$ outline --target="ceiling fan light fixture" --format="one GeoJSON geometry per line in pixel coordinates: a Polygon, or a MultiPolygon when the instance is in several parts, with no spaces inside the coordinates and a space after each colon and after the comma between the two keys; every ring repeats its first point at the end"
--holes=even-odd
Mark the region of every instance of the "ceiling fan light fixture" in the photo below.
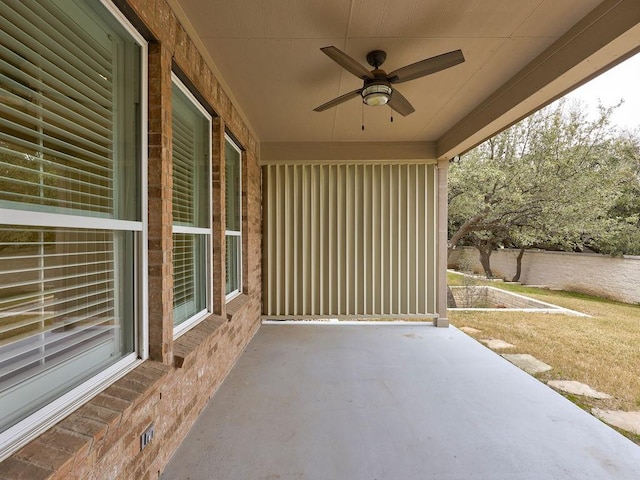
{"type": "Polygon", "coordinates": [[[379,106],[387,104],[390,98],[392,91],[391,87],[387,85],[381,84],[373,84],[364,88],[361,93],[364,103],[371,106],[379,106]]]}

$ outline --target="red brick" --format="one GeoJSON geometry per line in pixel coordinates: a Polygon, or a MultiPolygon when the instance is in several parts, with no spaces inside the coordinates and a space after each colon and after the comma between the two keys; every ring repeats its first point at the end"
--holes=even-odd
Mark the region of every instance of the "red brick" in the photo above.
{"type": "Polygon", "coordinates": [[[117,426],[122,416],[122,412],[117,411],[97,404],[91,401],[75,412],[76,415],[86,418],[105,423],[111,428],[113,426],[117,426]]]}
{"type": "Polygon", "coordinates": [[[41,435],[38,440],[44,443],[71,453],[77,454],[88,451],[92,441],[91,438],[74,433],[68,430],[62,429],[56,426],[41,435]]]}
{"type": "Polygon", "coordinates": [[[72,478],[71,473],[73,462],[68,462],[60,468],[56,470],[48,480],[68,480],[72,478]]]}
{"type": "Polygon", "coordinates": [[[58,424],[59,427],[90,438],[94,441],[98,441],[104,437],[108,429],[108,425],[104,422],[82,417],[78,415],[75,412],[58,424]]]}
{"type": "Polygon", "coordinates": [[[105,392],[98,395],[91,400],[91,403],[96,405],[101,406],[114,411],[122,413],[126,410],[131,406],[132,402],[109,394],[105,392]]]}
{"type": "Polygon", "coordinates": [[[77,455],[74,464],[69,474],[69,478],[78,479],[90,479],[94,472],[99,473],[95,466],[95,452],[91,451],[85,455],[77,455]]]}
{"type": "Polygon", "coordinates": [[[138,381],[129,375],[128,375],[117,381],[114,385],[121,388],[143,395],[147,394],[150,389],[152,389],[153,382],[142,382],[138,381]]]}
{"type": "Polygon", "coordinates": [[[0,479],[5,480],[31,480],[48,479],[52,472],[50,469],[44,469],[34,464],[12,457],[0,463],[0,479]]]}
{"type": "Polygon", "coordinates": [[[105,392],[105,394],[133,403],[141,398],[143,392],[138,392],[122,386],[118,383],[110,386],[105,392]]]}
{"type": "Polygon", "coordinates": [[[96,458],[99,459],[100,466],[100,470],[102,473],[102,478],[117,478],[123,467],[122,463],[125,457],[123,447],[123,442],[119,441],[120,442],[112,443],[109,445],[102,445],[96,452],[96,458]]]}
{"type": "Polygon", "coordinates": [[[28,444],[16,453],[15,457],[26,462],[31,463],[46,470],[59,470],[70,469],[74,459],[74,454],[70,452],[59,449],[50,444],[37,440],[28,444]]]}

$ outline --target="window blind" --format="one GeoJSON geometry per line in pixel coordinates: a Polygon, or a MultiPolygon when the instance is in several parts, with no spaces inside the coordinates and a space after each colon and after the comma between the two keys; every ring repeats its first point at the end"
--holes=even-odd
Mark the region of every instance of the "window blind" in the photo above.
{"type": "MultiPolygon", "coordinates": [[[[194,300],[196,294],[194,272],[196,259],[196,255],[193,235],[183,234],[174,234],[173,239],[173,258],[174,280],[174,308],[179,308],[191,304],[194,300]]],[[[185,314],[188,318],[190,311],[195,309],[195,305],[191,307],[186,307],[187,312],[181,312],[174,321],[178,323],[184,320],[185,314]]]]}
{"type": "Polygon", "coordinates": [[[226,259],[225,264],[226,294],[228,298],[241,291],[242,275],[241,267],[242,263],[242,214],[241,151],[227,136],[225,146],[225,175],[226,233],[226,259]]]}
{"type": "Polygon", "coordinates": [[[241,155],[239,149],[227,139],[225,150],[225,175],[226,187],[225,191],[226,213],[226,231],[240,232],[241,228],[241,176],[240,165],[241,155]]]}
{"type": "Polygon", "coordinates": [[[27,204],[93,212],[112,217],[114,213],[114,177],[113,164],[114,116],[116,87],[114,83],[113,42],[105,35],[92,34],[56,11],[46,2],[8,2],[2,5],[2,29],[0,33],[0,71],[2,75],[2,100],[0,104],[0,167],[3,173],[0,182],[0,201],[27,204]]]}
{"type": "Polygon", "coordinates": [[[194,172],[195,144],[194,131],[193,127],[183,115],[175,114],[173,120],[173,220],[175,224],[193,225],[195,220],[194,215],[194,172]]]}
{"type": "Polygon", "coordinates": [[[209,155],[210,119],[185,92],[186,88],[174,77],[172,113],[172,151],[173,195],[172,199],[173,217],[173,235],[174,325],[188,329],[189,321],[207,309],[207,274],[208,258],[207,247],[210,235],[209,204],[210,196],[209,155]]]}
{"type": "Polygon", "coordinates": [[[119,327],[115,303],[116,297],[114,278],[116,271],[114,255],[114,236],[113,232],[64,229],[46,229],[40,230],[11,227],[3,227],[0,231],[0,248],[3,252],[3,260],[0,266],[0,390],[10,387],[23,379],[23,373],[30,375],[53,366],[73,355],[77,348],[98,342],[114,341],[114,331],[119,327]]]}
{"type": "MultiPolygon", "coordinates": [[[[0,206],[5,214],[0,220],[0,456],[12,441],[11,432],[28,435],[30,429],[16,424],[65,395],[76,399],[88,381],[103,382],[108,378],[104,371],[134,357],[135,343],[136,248],[143,228],[140,195],[140,83],[142,39],[123,26],[102,3],[79,0],[34,0],[27,2],[0,0],[0,206]],[[107,227],[94,217],[110,219],[107,227]]],[[[68,408],[66,404],[59,403],[42,418],[68,408]]]]}

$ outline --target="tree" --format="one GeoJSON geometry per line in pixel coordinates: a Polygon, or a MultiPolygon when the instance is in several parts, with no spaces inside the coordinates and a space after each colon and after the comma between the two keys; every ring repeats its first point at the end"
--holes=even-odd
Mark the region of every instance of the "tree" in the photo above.
{"type": "Polygon", "coordinates": [[[640,129],[636,132],[625,132],[616,140],[615,149],[623,182],[621,183],[619,195],[608,212],[610,227],[595,236],[590,247],[599,252],[614,255],[626,254],[633,255],[640,255],[640,129]]]}
{"type": "Polygon", "coordinates": [[[560,102],[539,111],[484,143],[453,162],[450,169],[449,198],[449,226],[450,250],[462,242],[473,245],[478,249],[487,277],[492,275],[489,260],[491,251],[500,245],[523,249],[543,245],[549,247],[572,250],[584,248],[585,244],[611,226],[609,211],[619,198],[622,181],[615,147],[615,130],[608,124],[613,108],[600,108],[598,119],[588,120],[580,103],[560,102]]]}

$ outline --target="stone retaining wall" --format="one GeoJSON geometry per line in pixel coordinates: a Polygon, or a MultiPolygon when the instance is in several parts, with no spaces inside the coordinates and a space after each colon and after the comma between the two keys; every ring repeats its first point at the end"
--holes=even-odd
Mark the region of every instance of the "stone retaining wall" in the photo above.
{"type": "MultiPolygon", "coordinates": [[[[640,256],[611,257],[606,255],[527,250],[522,260],[522,272],[520,280],[525,285],[544,285],[550,288],[588,293],[629,303],[640,303],[640,256]]],[[[491,267],[495,276],[509,280],[515,275],[518,249],[500,249],[491,255],[491,267]]],[[[459,247],[450,254],[449,265],[457,265],[461,255],[469,256],[475,260],[474,271],[483,272],[475,247],[459,247]]]]}
{"type": "Polygon", "coordinates": [[[514,309],[551,309],[555,308],[560,310],[560,307],[552,305],[521,295],[488,286],[452,286],[451,291],[458,308],[491,308],[514,309]]]}

